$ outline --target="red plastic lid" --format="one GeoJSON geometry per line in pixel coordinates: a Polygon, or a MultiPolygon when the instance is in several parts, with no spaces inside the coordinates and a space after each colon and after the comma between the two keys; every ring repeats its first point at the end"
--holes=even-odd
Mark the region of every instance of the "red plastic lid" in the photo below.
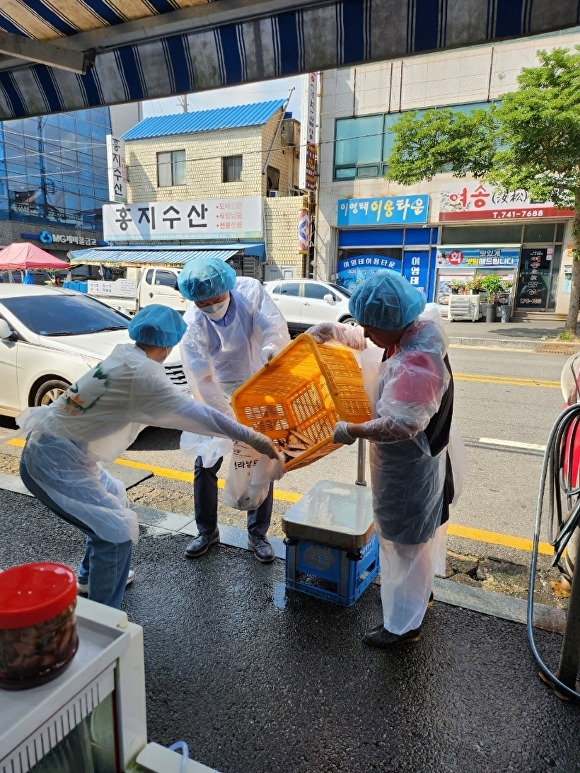
{"type": "Polygon", "coordinates": [[[17,628],[38,624],[58,615],[63,611],[77,598],[77,582],[75,572],[66,565],[49,562],[35,562],[16,566],[0,571],[0,629],[17,628]]]}

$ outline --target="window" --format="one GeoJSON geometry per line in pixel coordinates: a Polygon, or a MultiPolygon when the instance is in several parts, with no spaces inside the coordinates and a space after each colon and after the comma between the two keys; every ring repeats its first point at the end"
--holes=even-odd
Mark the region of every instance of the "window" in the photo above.
{"type": "Polygon", "coordinates": [[[289,282],[283,284],[279,286],[279,290],[280,294],[294,296],[300,296],[300,284],[297,282],[289,282]]]}
{"type": "Polygon", "coordinates": [[[172,288],[177,289],[176,275],[172,272],[163,270],[157,270],[155,276],[155,286],[163,286],[172,288]]]}
{"type": "Polygon", "coordinates": [[[162,152],[157,154],[157,167],[158,187],[167,187],[186,184],[186,165],[185,150],[177,150],[179,151],[162,152]]]}
{"type": "Polygon", "coordinates": [[[235,156],[223,157],[222,162],[222,182],[226,183],[227,182],[242,181],[242,156],[240,155],[235,156]]]}
{"type": "Polygon", "coordinates": [[[308,298],[317,299],[323,300],[326,295],[333,295],[329,288],[321,284],[313,283],[305,283],[304,288],[304,296],[308,298]]]}
{"type": "MultiPolygon", "coordinates": [[[[384,114],[337,119],[335,129],[334,180],[383,177],[387,170],[387,161],[392,151],[394,136],[392,128],[400,118],[401,113],[384,114]]],[[[476,109],[484,109],[489,107],[489,102],[458,105],[451,107],[456,112],[470,112],[476,109]]],[[[429,108],[416,111],[421,117],[429,108]]]]}
{"type": "Polygon", "coordinates": [[[275,191],[279,191],[279,184],[280,172],[278,169],[268,166],[267,169],[267,191],[270,192],[271,190],[275,191]]]}

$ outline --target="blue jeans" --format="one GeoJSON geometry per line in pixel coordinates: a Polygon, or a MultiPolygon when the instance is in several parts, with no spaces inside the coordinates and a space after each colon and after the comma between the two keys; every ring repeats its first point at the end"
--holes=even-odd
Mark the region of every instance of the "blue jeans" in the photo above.
{"type": "Polygon", "coordinates": [[[81,530],[86,536],[85,551],[78,574],[78,581],[88,585],[88,599],[119,609],[123,598],[131,562],[132,544],[130,540],[119,544],[106,541],[100,538],[80,520],[73,515],[62,510],[30,476],[22,459],[20,465],[20,476],[27,489],[41,502],[62,519],[81,530]]]}
{"type": "MultiPolygon", "coordinates": [[[[215,465],[209,468],[203,467],[201,457],[196,457],[194,469],[194,514],[199,534],[209,536],[214,534],[218,529],[218,517],[217,513],[218,501],[218,495],[217,474],[223,461],[221,457],[215,465]]],[[[256,509],[247,511],[247,529],[250,536],[265,538],[270,525],[273,505],[273,484],[271,484],[266,498],[256,509]]]]}

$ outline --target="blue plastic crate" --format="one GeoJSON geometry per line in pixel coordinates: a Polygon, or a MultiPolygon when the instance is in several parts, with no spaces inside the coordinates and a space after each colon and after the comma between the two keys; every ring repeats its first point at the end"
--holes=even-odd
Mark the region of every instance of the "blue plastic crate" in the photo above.
{"type": "Polygon", "coordinates": [[[286,546],[286,587],[345,606],[351,606],[360,596],[379,572],[379,546],[377,534],[373,531],[369,541],[360,549],[360,560],[354,560],[347,551],[304,540],[298,540],[286,546]]]}

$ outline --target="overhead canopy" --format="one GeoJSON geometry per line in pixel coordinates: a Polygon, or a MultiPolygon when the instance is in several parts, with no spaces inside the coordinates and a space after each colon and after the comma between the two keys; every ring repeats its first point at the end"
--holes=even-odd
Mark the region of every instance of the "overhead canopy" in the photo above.
{"type": "Polygon", "coordinates": [[[437,50],[479,44],[505,38],[539,34],[578,25],[577,0],[406,0],[191,0],[3,0],[0,10],[0,120],[175,95],[437,50]]]}
{"type": "Polygon", "coordinates": [[[216,257],[224,261],[228,260],[242,251],[259,256],[264,249],[263,243],[259,244],[229,245],[205,245],[166,247],[157,246],[121,247],[100,248],[72,251],[71,256],[71,264],[115,264],[124,263],[147,264],[182,265],[193,259],[204,257],[216,257]]]}
{"type": "Polygon", "coordinates": [[[69,263],[60,259],[30,243],[23,242],[21,243],[14,243],[0,250],[0,269],[5,270],[16,270],[46,268],[57,269],[65,269],[69,267],[69,263]]]}

